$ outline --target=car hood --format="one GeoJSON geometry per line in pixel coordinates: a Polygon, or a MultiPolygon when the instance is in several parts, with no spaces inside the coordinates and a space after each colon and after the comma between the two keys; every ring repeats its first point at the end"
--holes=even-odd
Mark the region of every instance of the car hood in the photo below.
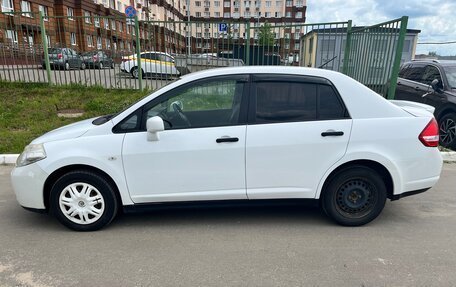
{"type": "Polygon", "coordinates": [[[31,144],[38,144],[53,141],[63,140],[68,139],[80,137],[84,134],[89,130],[95,126],[91,123],[95,118],[85,120],[81,121],[64,126],[51,131],[33,140],[31,144]]]}

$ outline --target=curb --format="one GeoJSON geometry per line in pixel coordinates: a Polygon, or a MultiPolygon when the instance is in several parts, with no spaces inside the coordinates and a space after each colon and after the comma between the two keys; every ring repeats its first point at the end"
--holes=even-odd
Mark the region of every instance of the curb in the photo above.
{"type": "MultiPolygon", "coordinates": [[[[13,165],[16,163],[17,157],[20,155],[18,154],[0,154],[0,165],[13,165]]],[[[444,162],[456,162],[456,151],[447,152],[441,151],[441,154],[444,162]]]]}

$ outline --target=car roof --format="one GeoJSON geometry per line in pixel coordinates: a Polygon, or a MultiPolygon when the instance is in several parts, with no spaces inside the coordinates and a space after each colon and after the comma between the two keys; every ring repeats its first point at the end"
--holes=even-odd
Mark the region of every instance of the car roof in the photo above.
{"type": "Polygon", "coordinates": [[[428,64],[432,64],[444,66],[456,66],[456,60],[446,60],[428,59],[417,59],[419,60],[415,60],[405,63],[406,64],[415,63],[428,64]]]}

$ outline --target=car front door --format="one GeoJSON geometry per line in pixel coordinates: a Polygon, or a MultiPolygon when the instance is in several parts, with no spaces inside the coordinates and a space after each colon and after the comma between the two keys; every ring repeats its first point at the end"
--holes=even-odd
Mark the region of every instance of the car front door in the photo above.
{"type": "Polygon", "coordinates": [[[428,89],[430,93],[425,97],[425,102],[423,103],[433,106],[438,110],[443,105],[448,102],[445,94],[434,91],[430,86],[433,80],[436,79],[440,82],[438,85],[443,92],[444,88],[443,79],[440,70],[436,66],[430,65],[426,65],[425,72],[423,78],[424,83],[430,87],[428,89]]]}
{"type": "Polygon", "coordinates": [[[351,129],[352,122],[338,93],[329,81],[321,78],[297,76],[281,76],[255,76],[250,93],[250,106],[247,130],[246,155],[246,169],[247,191],[248,199],[287,198],[314,198],[318,184],[325,172],[345,154],[351,129]]]}
{"type": "Polygon", "coordinates": [[[196,81],[177,88],[156,98],[116,126],[117,132],[125,132],[122,155],[127,184],[132,200],[137,203],[172,201],[211,200],[224,199],[246,199],[245,168],[246,110],[243,96],[248,76],[228,76],[196,81]],[[164,120],[165,130],[159,133],[159,141],[148,141],[145,123],[147,119],[154,116],[159,116],[164,120]]]}
{"type": "Polygon", "coordinates": [[[421,63],[412,63],[407,66],[405,71],[401,71],[398,79],[396,92],[395,99],[400,100],[404,100],[418,102],[424,103],[424,99],[421,97],[427,92],[427,87],[421,83],[425,69],[425,65],[421,63]]]}

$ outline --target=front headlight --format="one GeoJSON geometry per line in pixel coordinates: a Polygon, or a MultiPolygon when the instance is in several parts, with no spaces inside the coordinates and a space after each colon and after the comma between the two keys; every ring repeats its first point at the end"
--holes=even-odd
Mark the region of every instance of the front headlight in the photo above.
{"type": "Polygon", "coordinates": [[[46,153],[44,148],[42,144],[31,144],[27,146],[26,146],[24,150],[18,158],[16,162],[16,166],[19,167],[31,164],[38,161],[46,158],[46,153]]]}

